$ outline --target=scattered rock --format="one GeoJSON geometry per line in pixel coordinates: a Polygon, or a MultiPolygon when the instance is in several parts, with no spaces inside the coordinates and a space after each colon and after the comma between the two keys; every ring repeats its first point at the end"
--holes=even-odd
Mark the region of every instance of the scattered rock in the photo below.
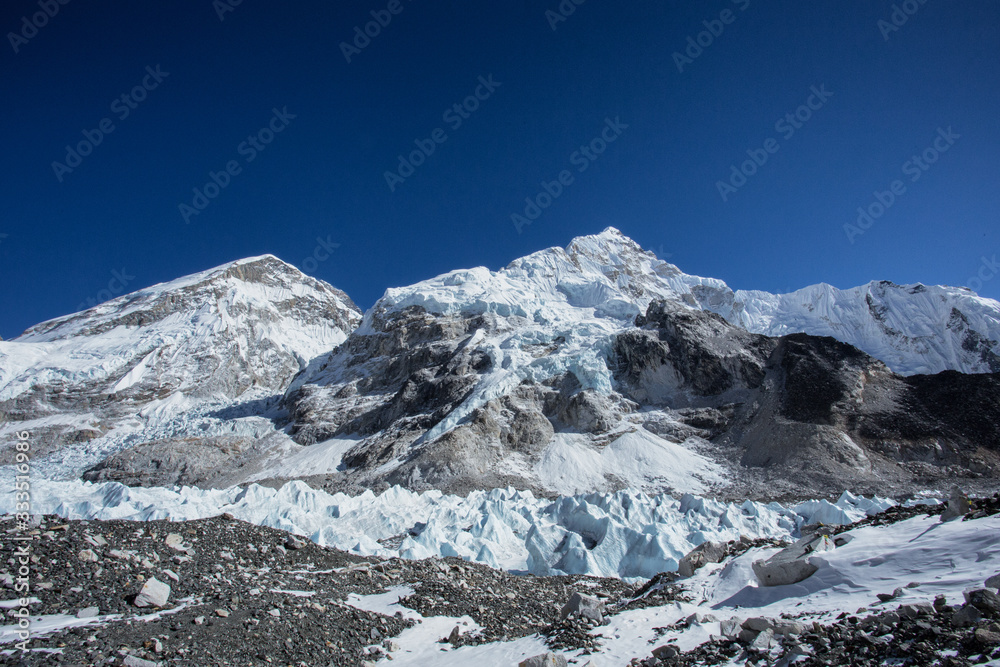
{"type": "Polygon", "coordinates": [[[306,547],[308,543],[294,536],[290,536],[284,545],[286,549],[293,550],[298,550],[302,549],[306,547]]]}
{"type": "Polygon", "coordinates": [[[166,546],[177,551],[186,551],[183,538],[180,534],[175,533],[171,533],[166,536],[165,541],[166,546]]]}
{"type": "Polygon", "coordinates": [[[956,486],[950,495],[946,508],[941,517],[941,522],[947,522],[956,519],[965,515],[970,511],[971,507],[970,499],[956,486]]]}
{"type": "Polygon", "coordinates": [[[693,549],[679,561],[678,568],[678,573],[684,577],[688,577],[693,576],[694,572],[709,563],[719,563],[726,557],[728,552],[727,545],[722,543],[709,542],[705,542],[693,549]]]}
{"type": "Polygon", "coordinates": [[[818,570],[818,566],[809,560],[809,554],[836,549],[833,539],[826,535],[811,535],[805,537],[766,560],[755,561],[752,565],[753,571],[762,585],[767,586],[776,586],[797,583],[806,579],[818,570]]]}
{"type": "Polygon", "coordinates": [[[967,603],[973,606],[984,614],[992,616],[1000,615],[1000,596],[988,589],[978,589],[970,591],[966,591],[964,595],[967,603]]]}
{"type": "Polygon", "coordinates": [[[564,620],[574,614],[580,617],[590,619],[598,624],[602,624],[604,620],[605,604],[597,598],[579,593],[575,591],[570,598],[560,611],[560,619],[564,620]]]}
{"type": "Polygon", "coordinates": [[[755,639],[751,642],[750,647],[759,650],[769,650],[772,646],[776,645],[774,638],[774,631],[770,629],[766,629],[758,634],[755,639]]]}
{"type": "Polygon", "coordinates": [[[162,663],[148,660],[129,655],[125,657],[122,663],[124,667],[160,667],[162,663]]]}
{"type": "Polygon", "coordinates": [[[76,615],[76,618],[80,619],[91,618],[97,617],[100,613],[99,608],[95,606],[91,606],[79,610],[76,615]]]}
{"type": "Polygon", "coordinates": [[[518,667],[568,667],[567,662],[565,657],[551,652],[537,655],[520,662],[518,667]]]}
{"type": "Polygon", "coordinates": [[[163,607],[167,603],[170,593],[170,586],[161,582],[154,578],[151,578],[145,582],[139,593],[136,597],[134,603],[138,607],[163,607]]]}
{"type": "Polygon", "coordinates": [[[763,617],[754,617],[748,619],[743,622],[741,627],[744,629],[750,630],[754,632],[762,632],[766,630],[770,630],[774,628],[774,624],[770,619],[763,617]]]}
{"type": "Polygon", "coordinates": [[[982,619],[982,615],[976,607],[970,604],[966,604],[959,610],[953,614],[951,621],[952,625],[958,628],[967,627],[975,625],[982,619]]]}
{"type": "Polygon", "coordinates": [[[664,645],[652,650],[653,656],[661,660],[669,660],[679,655],[679,651],[675,646],[669,645],[664,645]]]}
{"type": "Polygon", "coordinates": [[[741,627],[741,622],[739,618],[731,618],[721,622],[720,626],[720,630],[723,636],[730,638],[736,638],[739,634],[741,627]]]}
{"type": "Polygon", "coordinates": [[[81,562],[98,562],[99,558],[97,554],[93,550],[89,549],[79,551],[78,558],[81,562]]]}
{"type": "Polygon", "coordinates": [[[1000,644],[1000,632],[989,630],[985,628],[977,628],[974,634],[975,639],[981,644],[988,645],[995,645],[1000,644]]]}

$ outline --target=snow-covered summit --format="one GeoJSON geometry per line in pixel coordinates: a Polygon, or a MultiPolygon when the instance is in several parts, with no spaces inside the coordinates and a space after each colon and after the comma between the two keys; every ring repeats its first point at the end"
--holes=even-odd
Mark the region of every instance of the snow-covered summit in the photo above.
{"type": "Polygon", "coordinates": [[[799,332],[832,337],[853,345],[884,362],[899,374],[934,373],[949,369],[969,373],[1000,372],[1000,303],[976,295],[968,289],[942,286],[898,285],[884,281],[844,290],[820,283],[782,296],[760,291],[732,290],[721,280],[690,275],[646,250],[611,226],[599,234],[574,238],[566,248],[549,248],[516,260],[497,272],[483,267],[454,271],[404,288],[389,289],[368,315],[419,306],[436,315],[491,313],[504,317],[519,316],[540,325],[559,329],[592,319],[629,323],[656,299],[681,302],[689,307],[714,312],[750,332],[776,336],[799,332]]]}
{"type": "MultiPolygon", "coordinates": [[[[37,439],[35,454],[74,443],[99,451],[126,431],[144,433],[145,440],[156,440],[165,426],[210,404],[217,409],[226,404],[281,393],[291,378],[313,359],[341,343],[360,320],[360,311],[344,293],[269,255],[237,261],[128,294],[83,311],[36,325],[14,340],[0,342],[0,409],[10,417],[0,429],[0,442],[14,430],[31,430],[37,439]]],[[[169,432],[184,431],[183,425],[173,425],[169,432]]]]}

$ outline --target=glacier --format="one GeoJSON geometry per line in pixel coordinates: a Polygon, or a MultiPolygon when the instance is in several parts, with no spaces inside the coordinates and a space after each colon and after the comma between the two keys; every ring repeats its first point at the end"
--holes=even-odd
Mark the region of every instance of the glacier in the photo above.
{"type": "MultiPolygon", "coordinates": [[[[679,499],[664,494],[650,495],[634,491],[570,495],[550,499],[512,488],[477,491],[463,497],[435,491],[415,492],[395,486],[377,495],[369,490],[357,496],[325,493],[297,480],[275,489],[254,484],[211,491],[190,487],[133,488],[116,483],[35,480],[32,485],[33,513],[88,520],[185,521],[227,514],[248,522],[292,532],[318,543],[360,555],[414,559],[454,556],[504,570],[539,575],[567,574],[620,577],[629,580],[647,579],[660,572],[676,570],[679,559],[704,541],[727,541],[748,538],[794,539],[802,526],[820,521],[833,525],[850,523],[895,505],[893,499],[858,497],[845,492],[836,502],[816,500],[789,507],[776,503],[727,503],[688,494],[679,499]]],[[[14,513],[14,494],[0,494],[0,513],[14,513]]]]}

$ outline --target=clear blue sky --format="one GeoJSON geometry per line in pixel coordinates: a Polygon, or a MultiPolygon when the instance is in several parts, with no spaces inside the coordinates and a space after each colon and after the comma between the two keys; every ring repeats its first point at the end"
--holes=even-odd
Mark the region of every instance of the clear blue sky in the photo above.
{"type": "MultiPolygon", "coordinates": [[[[37,0],[7,0],[0,9],[4,164],[0,184],[0,334],[9,339],[34,323],[74,311],[82,303],[120,289],[124,269],[127,292],[246,256],[272,253],[345,290],[365,309],[385,291],[456,268],[485,265],[496,269],[519,256],[613,225],[690,273],[719,277],[734,287],[786,291],[821,281],[848,288],[872,279],[965,285],[1000,248],[1000,3],[983,0],[911,0],[906,22],[890,32],[894,2],[886,0],[651,2],[616,3],[586,0],[565,21],[552,19],[560,0],[484,2],[401,0],[388,24],[347,62],[341,44],[391,4],[387,0],[269,3],[245,0],[220,18],[212,0],[69,1],[35,33],[21,21],[41,11],[37,0]],[[517,231],[510,218],[565,169],[572,180],[532,224],[517,231]],[[393,192],[384,174],[439,128],[446,138],[393,192]],[[204,210],[185,221],[178,207],[232,160],[236,173],[204,210]],[[850,243],[844,228],[896,180],[905,188],[879,219],[850,243]],[[771,139],[767,161],[724,201],[717,183],[771,139]],[[114,128],[70,173],[52,165],[105,121],[114,128]],[[950,127],[960,138],[937,142],[949,149],[924,170],[907,163],[950,127]],[[272,121],[281,131],[260,151],[243,142],[271,124],[275,108],[296,116],[272,121]],[[704,47],[679,69],[674,57],[708,28],[722,34],[700,36],[704,47]],[[573,153],[602,135],[615,139],[594,159],[573,153]],[[811,101],[794,133],[776,123],[811,101]],[[467,118],[444,112],[478,92],[467,118]],[[830,99],[810,98],[812,86],[832,92],[830,99]],[[629,127],[605,130],[608,117],[629,127]],[[323,262],[304,262],[316,249],[323,262]],[[317,238],[340,246],[324,251],[317,238]]],[[[1000,276],[977,285],[982,295],[1000,298],[1000,276]]]]}

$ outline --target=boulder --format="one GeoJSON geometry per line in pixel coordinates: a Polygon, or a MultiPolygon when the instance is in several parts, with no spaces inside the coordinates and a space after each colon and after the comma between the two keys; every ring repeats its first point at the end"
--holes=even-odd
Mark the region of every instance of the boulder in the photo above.
{"type": "Polygon", "coordinates": [[[982,619],[982,615],[977,608],[972,605],[967,604],[953,614],[951,621],[952,625],[959,628],[972,626],[977,624],[982,619]]]}
{"type": "Polygon", "coordinates": [[[752,565],[755,574],[762,585],[767,586],[776,586],[797,583],[809,577],[819,569],[809,558],[811,554],[834,549],[835,545],[832,539],[826,535],[811,535],[805,537],[766,560],[755,561],[752,565]]]}
{"type": "Polygon", "coordinates": [[[791,560],[765,561],[755,561],[752,566],[755,574],[762,585],[767,586],[773,586],[786,585],[801,582],[813,574],[818,570],[818,566],[803,559],[789,559],[791,560]]]}
{"type": "Polygon", "coordinates": [[[976,640],[981,644],[990,646],[1000,644],[1000,633],[986,628],[977,628],[974,634],[976,640]]]}
{"type": "Polygon", "coordinates": [[[966,515],[971,510],[971,503],[969,499],[958,487],[954,488],[948,501],[947,506],[941,517],[941,522],[947,522],[966,515]]]}
{"type": "Polygon", "coordinates": [[[567,662],[565,657],[551,652],[537,655],[520,662],[518,667],[568,667],[567,662]]]}
{"type": "Polygon", "coordinates": [[[308,543],[294,536],[289,536],[284,545],[287,549],[292,550],[298,550],[306,547],[308,543]]]}
{"type": "Polygon", "coordinates": [[[766,630],[773,629],[775,626],[773,622],[769,619],[764,617],[754,617],[746,620],[742,623],[742,628],[756,632],[762,632],[766,630]]]}
{"type": "Polygon", "coordinates": [[[984,614],[992,616],[1000,615],[1000,596],[993,592],[987,589],[977,589],[964,592],[966,602],[974,607],[984,614]]]}
{"type": "Polygon", "coordinates": [[[790,621],[776,621],[774,628],[775,635],[780,635],[785,637],[798,636],[806,632],[806,626],[800,622],[790,621]]]}
{"type": "Polygon", "coordinates": [[[162,663],[148,660],[129,655],[124,658],[123,663],[123,667],[160,667],[162,663]]]}
{"type": "Polygon", "coordinates": [[[679,561],[678,568],[678,573],[684,577],[688,577],[693,576],[694,572],[708,563],[719,563],[725,558],[728,552],[727,544],[711,542],[705,542],[693,549],[679,561]]]}
{"type": "Polygon", "coordinates": [[[574,592],[567,603],[563,606],[560,612],[560,619],[563,620],[574,614],[580,617],[588,618],[599,624],[603,624],[603,614],[605,610],[605,606],[603,602],[597,598],[579,593],[580,592],[574,592]]]}
{"type": "Polygon", "coordinates": [[[655,657],[660,660],[668,660],[679,655],[679,651],[675,646],[669,645],[664,645],[653,649],[652,654],[655,657]]]}
{"type": "Polygon", "coordinates": [[[175,533],[171,533],[166,536],[165,541],[166,546],[177,551],[186,551],[182,535],[175,533]]]}
{"type": "Polygon", "coordinates": [[[95,606],[91,606],[79,610],[76,615],[76,618],[81,619],[98,617],[99,613],[99,608],[95,606]]]}
{"type": "Polygon", "coordinates": [[[998,573],[989,578],[984,582],[986,588],[992,589],[1000,591],[1000,573],[998,573]]]}
{"type": "Polygon", "coordinates": [[[170,586],[151,577],[144,585],[136,597],[134,603],[138,607],[161,607],[166,604],[170,594],[170,586]]]}
{"type": "Polygon", "coordinates": [[[750,644],[750,648],[764,651],[768,650],[776,644],[774,637],[774,630],[768,629],[759,633],[750,644]]]}
{"type": "Polygon", "coordinates": [[[739,618],[732,618],[727,620],[723,620],[720,625],[720,630],[722,635],[727,638],[736,638],[739,634],[741,627],[741,622],[739,618]]]}

